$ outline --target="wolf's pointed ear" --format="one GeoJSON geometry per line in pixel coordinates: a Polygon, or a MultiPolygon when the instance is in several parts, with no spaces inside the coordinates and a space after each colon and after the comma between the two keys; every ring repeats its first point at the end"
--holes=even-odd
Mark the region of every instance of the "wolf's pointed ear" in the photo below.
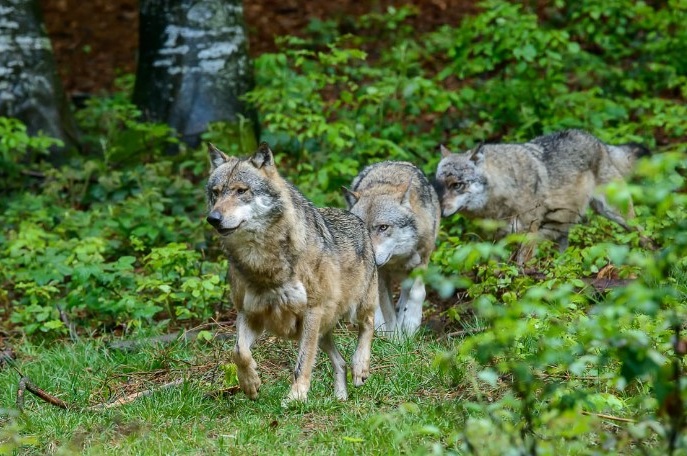
{"type": "Polygon", "coordinates": [[[357,192],[352,191],[343,185],[341,188],[344,195],[344,197],[347,203],[348,203],[349,209],[353,207],[358,201],[360,198],[360,194],[357,192]]]}
{"type": "Polygon", "coordinates": [[[405,206],[410,206],[410,196],[412,185],[413,180],[413,176],[411,176],[409,180],[405,191],[401,199],[401,204],[405,206]]]}
{"type": "Polygon", "coordinates": [[[250,160],[253,165],[257,168],[260,169],[266,166],[270,166],[274,164],[274,160],[273,153],[270,148],[266,142],[262,142],[254,155],[250,160]]]}
{"type": "Polygon", "coordinates": [[[212,143],[207,143],[208,150],[211,166],[211,171],[213,171],[220,166],[228,161],[229,157],[221,151],[212,143]]]}
{"type": "Polygon", "coordinates": [[[442,157],[443,158],[445,158],[451,155],[452,154],[451,151],[442,144],[440,144],[440,149],[442,157]]]}
{"type": "Polygon", "coordinates": [[[483,157],[484,156],[484,152],[483,148],[484,144],[482,141],[472,153],[471,152],[470,159],[471,161],[476,163],[480,161],[483,157]]]}

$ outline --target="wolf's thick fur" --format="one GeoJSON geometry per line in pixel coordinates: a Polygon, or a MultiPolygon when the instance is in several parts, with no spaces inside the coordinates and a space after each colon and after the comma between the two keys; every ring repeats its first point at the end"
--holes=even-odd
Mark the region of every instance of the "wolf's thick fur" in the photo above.
{"type": "MultiPolygon", "coordinates": [[[[596,212],[630,230],[624,218],[607,204],[602,195],[596,192],[598,186],[620,179],[630,173],[636,160],[650,152],[644,147],[635,143],[614,146],[605,144],[590,134],[579,130],[568,130],[536,138],[524,144],[481,145],[473,151],[462,154],[452,154],[442,146],[443,159],[439,163],[436,176],[444,217],[459,212],[469,217],[507,220],[510,232],[524,232],[535,233],[542,238],[557,241],[562,249],[566,247],[568,231],[573,224],[578,223],[589,205],[596,212]]],[[[527,252],[523,249],[518,259],[521,263],[526,260],[527,252]]],[[[634,215],[631,207],[629,216],[634,215]]]]}
{"type": "Polygon", "coordinates": [[[229,276],[232,300],[238,312],[236,323],[237,338],[234,353],[240,387],[252,399],[257,398],[260,382],[250,347],[264,330],[283,338],[300,340],[300,347],[293,374],[293,384],[287,400],[305,400],[310,386],[311,374],[318,346],[327,353],[333,366],[335,395],[342,400],[347,398],[346,377],[346,363],[334,344],[332,331],[340,317],[347,314],[358,322],[359,330],[358,343],[352,361],[353,384],[360,387],[369,375],[370,350],[374,329],[374,315],[378,306],[378,286],[373,247],[364,224],[358,217],[339,209],[314,207],[296,188],[280,176],[275,166],[272,151],[263,142],[250,160],[228,157],[213,146],[209,147],[212,169],[207,186],[209,213],[207,218],[221,236],[225,252],[229,259],[229,276]]]}
{"type": "Polygon", "coordinates": [[[420,169],[410,163],[387,161],[365,167],[353,181],[350,190],[344,188],[346,200],[351,211],[365,222],[372,238],[379,272],[379,292],[380,306],[375,319],[375,326],[384,331],[399,330],[410,335],[419,328],[422,317],[422,305],[426,295],[424,282],[419,277],[411,285],[403,284],[396,309],[392,303],[392,285],[404,281],[415,267],[426,267],[434,247],[440,220],[440,208],[437,194],[420,169]]]}

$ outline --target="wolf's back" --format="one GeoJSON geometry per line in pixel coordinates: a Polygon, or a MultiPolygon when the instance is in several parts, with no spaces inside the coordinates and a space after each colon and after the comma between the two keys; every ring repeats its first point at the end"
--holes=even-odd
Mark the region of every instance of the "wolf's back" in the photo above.
{"type": "MultiPolygon", "coordinates": [[[[366,166],[356,177],[350,188],[355,192],[364,192],[368,189],[373,194],[396,193],[404,194],[410,182],[418,198],[422,210],[426,211],[430,214],[434,224],[438,225],[439,213],[439,200],[435,187],[418,167],[409,162],[397,161],[386,161],[366,166]]],[[[348,201],[351,206],[353,201],[348,201]]]]}
{"type": "Polygon", "coordinates": [[[339,254],[345,256],[353,255],[358,259],[370,264],[374,265],[374,254],[367,230],[362,220],[350,212],[335,208],[317,208],[320,213],[333,242],[332,247],[339,254]]]}
{"type": "Polygon", "coordinates": [[[580,130],[570,129],[539,137],[532,140],[528,144],[540,149],[541,157],[553,179],[559,179],[592,169],[598,179],[599,183],[606,183],[616,175],[627,176],[632,170],[638,158],[650,155],[650,151],[644,146],[634,142],[618,145],[608,145],[590,133],[580,130]]]}

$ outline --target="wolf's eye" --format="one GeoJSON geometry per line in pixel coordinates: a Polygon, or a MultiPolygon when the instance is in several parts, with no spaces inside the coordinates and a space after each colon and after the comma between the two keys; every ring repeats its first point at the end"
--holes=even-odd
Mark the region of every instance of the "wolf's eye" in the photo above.
{"type": "Polygon", "coordinates": [[[213,197],[216,198],[218,197],[220,193],[220,189],[215,187],[211,191],[213,197]]]}
{"type": "Polygon", "coordinates": [[[389,226],[390,225],[386,225],[382,224],[382,225],[377,226],[377,231],[380,233],[382,233],[388,230],[389,226]]]}
{"type": "Polygon", "coordinates": [[[447,185],[447,186],[449,190],[461,190],[465,188],[465,184],[457,182],[452,182],[447,185]]]}
{"type": "Polygon", "coordinates": [[[248,188],[237,188],[236,190],[236,194],[238,195],[242,195],[246,193],[247,189],[248,188]]]}

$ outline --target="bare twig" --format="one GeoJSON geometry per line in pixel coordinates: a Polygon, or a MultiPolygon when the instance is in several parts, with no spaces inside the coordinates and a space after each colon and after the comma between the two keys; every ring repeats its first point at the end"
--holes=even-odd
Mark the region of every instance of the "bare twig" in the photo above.
{"type": "Polygon", "coordinates": [[[591,416],[595,416],[600,418],[609,420],[614,421],[630,423],[635,423],[636,421],[632,419],[625,418],[604,414],[585,412],[587,411],[585,411],[580,412],[584,415],[591,416]]]}
{"type": "Polygon", "coordinates": [[[477,327],[475,328],[466,328],[462,330],[451,332],[446,334],[441,338],[445,338],[456,337],[475,334],[480,333],[488,329],[489,328],[483,327],[477,327]]]}
{"type": "Polygon", "coordinates": [[[22,377],[20,380],[16,396],[16,406],[19,411],[23,412],[24,410],[24,398],[26,387],[26,377],[22,377]]]}
{"type": "Polygon", "coordinates": [[[23,411],[25,391],[27,390],[44,401],[59,408],[67,409],[71,407],[68,404],[60,399],[50,394],[33,384],[27,376],[23,376],[20,380],[17,392],[17,399],[16,403],[19,410],[23,411]]]}
{"type": "Polygon", "coordinates": [[[184,379],[179,379],[174,381],[163,384],[158,387],[130,394],[113,401],[94,405],[86,408],[86,410],[94,411],[108,409],[116,407],[130,403],[141,397],[146,397],[151,395],[158,391],[180,385],[184,382],[184,379]]]}
{"type": "Polygon", "coordinates": [[[597,376],[578,376],[566,373],[567,374],[537,374],[537,377],[541,379],[557,379],[570,380],[591,381],[598,381],[603,379],[597,376]]]}
{"type": "Polygon", "coordinates": [[[43,179],[47,176],[43,173],[39,171],[32,170],[28,170],[24,169],[25,170],[21,170],[21,173],[27,176],[32,177],[43,179]]]}

